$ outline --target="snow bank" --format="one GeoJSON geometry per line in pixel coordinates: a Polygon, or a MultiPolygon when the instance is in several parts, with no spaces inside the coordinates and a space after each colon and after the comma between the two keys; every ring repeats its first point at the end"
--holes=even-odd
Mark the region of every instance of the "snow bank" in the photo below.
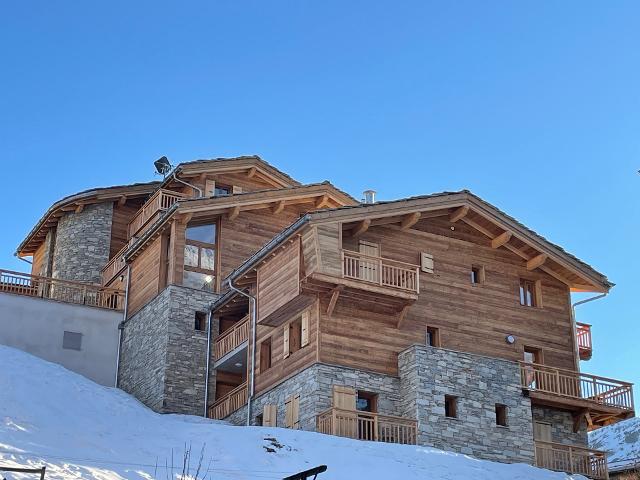
{"type": "MultiPolygon", "coordinates": [[[[192,470],[203,447],[207,478],[219,480],[260,479],[280,479],[290,474],[322,464],[328,465],[328,471],[318,476],[319,480],[351,480],[361,478],[372,480],[405,479],[455,480],[460,479],[512,480],[516,479],[559,480],[571,477],[521,464],[510,465],[490,462],[428,448],[357,441],[314,433],[267,427],[235,427],[193,416],[156,414],[126,394],[116,389],[103,387],[65,369],[14,349],[0,346],[0,466],[47,466],[47,479],[93,479],[98,480],[170,478],[164,466],[171,463],[172,450],[176,466],[180,462],[186,443],[192,446],[192,470]]],[[[9,480],[35,478],[10,473],[5,475],[9,480]]]]}
{"type": "Polygon", "coordinates": [[[640,467],[640,418],[634,417],[632,418],[594,431],[589,434],[589,443],[592,448],[602,450],[608,452],[608,463],[611,471],[620,470],[630,466],[640,467]]]}

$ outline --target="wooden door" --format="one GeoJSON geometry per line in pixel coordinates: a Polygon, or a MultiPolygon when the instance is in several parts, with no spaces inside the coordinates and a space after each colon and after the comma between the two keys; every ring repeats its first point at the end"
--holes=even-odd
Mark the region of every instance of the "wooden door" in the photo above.
{"type": "MultiPolygon", "coordinates": [[[[361,258],[359,262],[359,275],[362,280],[378,283],[380,273],[378,267],[378,261],[370,258],[361,258]]],[[[370,257],[379,257],[380,251],[379,245],[375,243],[360,241],[359,244],[359,252],[370,257]]]]}
{"type": "Polygon", "coordinates": [[[334,409],[333,422],[333,434],[336,435],[351,438],[358,438],[358,417],[356,407],[356,390],[350,387],[338,385],[334,385],[333,390],[333,405],[334,409]]]}
{"type": "Polygon", "coordinates": [[[551,428],[551,424],[542,422],[534,422],[534,440],[539,441],[548,442],[552,442],[551,428]]]}

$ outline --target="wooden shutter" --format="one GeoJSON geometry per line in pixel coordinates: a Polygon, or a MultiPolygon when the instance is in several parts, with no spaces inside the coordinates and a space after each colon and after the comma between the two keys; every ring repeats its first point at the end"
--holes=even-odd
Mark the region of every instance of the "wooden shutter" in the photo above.
{"type": "Polygon", "coordinates": [[[277,425],[277,405],[266,404],[263,408],[263,426],[267,426],[276,427],[277,425]]]}
{"type": "Polygon", "coordinates": [[[289,356],[290,352],[289,338],[290,326],[288,323],[284,328],[284,347],[283,358],[287,358],[289,356]]]}
{"type": "Polygon", "coordinates": [[[242,193],[242,187],[234,185],[232,187],[232,194],[237,194],[242,193]]]}
{"type": "Polygon", "coordinates": [[[353,388],[345,386],[337,385],[333,385],[333,407],[345,410],[356,410],[356,392],[353,388]]]}
{"type": "Polygon", "coordinates": [[[421,256],[421,270],[426,273],[433,273],[434,271],[434,264],[433,255],[422,251],[421,256]]]}
{"type": "Polygon", "coordinates": [[[214,194],[215,186],[216,182],[213,180],[206,180],[205,183],[205,190],[204,195],[207,196],[213,196],[214,194]]]}
{"type": "Polygon", "coordinates": [[[302,313],[301,326],[301,348],[309,344],[309,319],[310,315],[308,310],[302,313]]]}
{"type": "Polygon", "coordinates": [[[551,425],[547,423],[538,422],[534,422],[534,439],[539,441],[550,442],[552,441],[551,430],[551,425]]]}
{"type": "Polygon", "coordinates": [[[299,429],[299,404],[300,394],[289,396],[285,402],[285,424],[286,428],[299,429]]]}

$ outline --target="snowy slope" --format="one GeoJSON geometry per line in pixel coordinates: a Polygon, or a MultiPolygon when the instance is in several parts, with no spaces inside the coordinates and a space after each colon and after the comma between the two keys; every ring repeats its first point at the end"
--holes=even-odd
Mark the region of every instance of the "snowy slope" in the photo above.
{"type": "Polygon", "coordinates": [[[636,417],[593,431],[589,435],[589,442],[591,447],[597,449],[609,452],[608,460],[609,466],[612,471],[618,470],[628,466],[640,466],[640,418],[636,417]]]}
{"type": "MultiPolygon", "coordinates": [[[[537,469],[524,464],[510,465],[489,462],[428,448],[357,441],[314,433],[267,427],[235,427],[191,416],[157,415],[120,390],[102,387],[59,366],[7,347],[0,346],[0,466],[47,466],[47,479],[93,479],[97,480],[170,478],[163,467],[174,451],[174,463],[178,464],[186,444],[191,444],[196,458],[204,446],[205,465],[210,463],[207,477],[215,480],[278,479],[294,472],[322,464],[328,464],[328,472],[319,476],[319,480],[342,480],[364,478],[370,480],[395,479],[558,480],[570,478],[563,474],[537,469]]],[[[7,473],[7,479],[35,478],[7,473]]]]}

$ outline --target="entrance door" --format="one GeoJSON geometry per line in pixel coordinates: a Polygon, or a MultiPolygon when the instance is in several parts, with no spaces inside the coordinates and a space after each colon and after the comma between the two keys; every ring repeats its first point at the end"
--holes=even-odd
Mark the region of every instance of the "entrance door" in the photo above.
{"type": "MultiPolygon", "coordinates": [[[[533,389],[539,388],[540,386],[541,375],[536,371],[536,367],[532,366],[525,366],[525,379],[527,387],[533,389]]],[[[524,362],[528,364],[535,364],[542,365],[542,353],[540,349],[533,347],[524,346],[524,362]]]]}
{"type": "MultiPolygon", "coordinates": [[[[360,279],[371,282],[378,283],[379,281],[378,261],[371,258],[361,258],[359,262],[359,271],[360,279]]],[[[369,257],[379,257],[380,250],[378,244],[364,241],[359,241],[359,251],[360,253],[369,257]]]]}

